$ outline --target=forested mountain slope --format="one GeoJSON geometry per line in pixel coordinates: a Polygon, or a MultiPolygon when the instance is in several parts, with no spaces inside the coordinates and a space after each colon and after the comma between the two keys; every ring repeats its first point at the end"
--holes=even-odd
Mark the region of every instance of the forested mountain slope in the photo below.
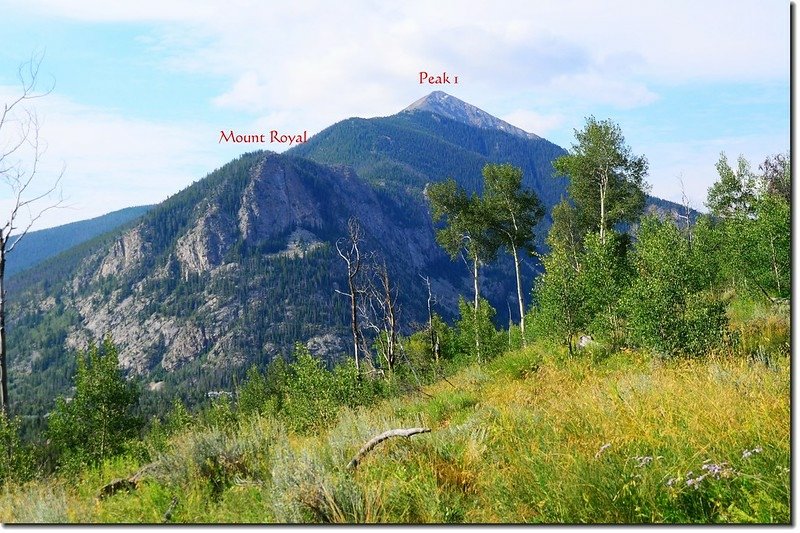
{"type": "MultiPolygon", "coordinates": [[[[17,273],[40,263],[62,252],[104,233],[111,231],[144,214],[153,206],[147,205],[124,208],[95,218],[75,222],[51,228],[29,232],[14,248],[13,253],[8,254],[5,272],[6,276],[12,276],[17,273]]],[[[11,242],[16,241],[16,235],[11,235],[11,242]]]]}
{"type": "MultiPolygon", "coordinates": [[[[552,206],[566,194],[566,178],[553,178],[551,161],[566,151],[544,139],[510,130],[476,112],[474,107],[450,97],[446,109],[438,108],[436,99],[386,118],[344,120],[283,155],[259,151],[245,154],[148,211],[138,222],[117,232],[97,237],[13,278],[10,286],[9,355],[11,390],[18,412],[41,415],[52,407],[52,398],[66,392],[74,363],[73,352],[91,340],[110,334],[120,348],[120,364],[129,374],[141,376],[153,391],[149,401],[166,403],[177,393],[194,403],[216,388],[229,388],[251,363],[263,364],[277,356],[289,357],[296,341],[306,345],[315,356],[334,362],[352,351],[347,308],[345,266],[335,247],[347,234],[348,219],[358,219],[365,233],[360,249],[370,262],[385,263],[398,293],[401,331],[408,331],[427,320],[427,290],[421,277],[430,277],[436,312],[451,320],[456,314],[458,297],[471,291],[468,267],[447,257],[436,243],[425,194],[426,184],[453,177],[468,190],[480,190],[482,168],[489,162],[507,162],[523,168],[525,186],[535,189],[547,212],[535,235],[542,245],[552,206]],[[476,114],[483,119],[476,124],[463,121],[476,114]]],[[[481,292],[498,311],[497,321],[506,323],[515,288],[512,262],[503,256],[481,270],[481,292]]],[[[522,271],[523,287],[530,287],[539,265],[530,257],[522,271]]]]}
{"type": "Polygon", "coordinates": [[[265,362],[280,354],[288,354],[295,342],[303,342],[319,357],[334,360],[345,354],[348,322],[345,299],[335,291],[346,289],[343,265],[334,244],[347,235],[347,220],[357,216],[365,233],[361,248],[365,256],[386,263],[400,293],[404,326],[424,320],[423,287],[417,273],[431,274],[444,309],[453,309],[463,273],[434,243],[431,221],[422,198],[407,197],[403,204],[365,182],[350,169],[327,167],[307,160],[266,152],[247,153],[151,210],[132,228],[95,246],[88,246],[68,260],[58,258],[28,272],[13,289],[10,334],[13,398],[24,398],[26,407],[39,398],[39,410],[68,383],[72,350],[109,333],[120,346],[122,367],[153,382],[163,380],[201,396],[211,388],[229,386],[231,378],[253,362],[265,362]],[[59,264],[70,265],[55,283],[45,273],[59,264]]]}

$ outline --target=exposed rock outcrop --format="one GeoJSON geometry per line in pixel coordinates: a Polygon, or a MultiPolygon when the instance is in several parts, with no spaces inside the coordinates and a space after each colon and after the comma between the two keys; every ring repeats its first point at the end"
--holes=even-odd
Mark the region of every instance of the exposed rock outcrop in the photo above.
{"type": "Polygon", "coordinates": [[[140,224],[122,235],[112,246],[103,260],[98,270],[99,277],[105,277],[113,275],[124,275],[133,270],[148,253],[149,247],[142,237],[142,225],[140,224]]]}
{"type": "Polygon", "coordinates": [[[182,237],[177,240],[175,251],[175,255],[181,266],[182,273],[192,273],[207,272],[222,264],[224,256],[228,251],[236,238],[236,226],[233,218],[221,212],[218,206],[212,205],[198,220],[196,224],[182,237]]]}

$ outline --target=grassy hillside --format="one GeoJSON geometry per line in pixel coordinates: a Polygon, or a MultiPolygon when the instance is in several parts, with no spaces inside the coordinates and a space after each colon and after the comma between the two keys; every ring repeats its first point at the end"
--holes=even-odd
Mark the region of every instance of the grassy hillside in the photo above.
{"type": "Polygon", "coordinates": [[[669,361],[626,351],[607,357],[587,353],[571,358],[556,350],[538,345],[507,353],[482,366],[472,365],[414,394],[383,401],[368,408],[342,409],[336,421],[315,435],[296,434],[271,417],[237,418],[223,409],[208,415],[203,425],[172,420],[172,434],[153,432],[145,445],[94,469],[6,488],[0,496],[0,519],[4,522],[398,522],[669,523],[722,522],[790,522],[790,377],[788,356],[776,357],[766,363],[725,356],[669,361]],[[431,433],[387,440],[370,452],[354,472],[346,464],[369,438],[389,428],[430,427],[431,433]],[[155,459],[136,489],[100,499],[97,493],[113,479],[132,475],[148,455],[155,459]]]}

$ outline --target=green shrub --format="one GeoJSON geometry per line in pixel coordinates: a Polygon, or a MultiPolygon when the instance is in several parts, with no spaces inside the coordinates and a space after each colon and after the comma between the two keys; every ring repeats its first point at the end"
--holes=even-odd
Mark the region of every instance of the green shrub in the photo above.
{"type": "Polygon", "coordinates": [[[325,427],[335,419],[338,408],[334,392],[332,376],[324,367],[321,361],[313,357],[303,345],[298,343],[295,348],[295,355],[296,359],[290,366],[291,371],[287,384],[287,391],[282,413],[288,425],[299,432],[306,432],[318,427],[325,427]]]}
{"type": "MultiPolygon", "coordinates": [[[[389,382],[381,376],[375,375],[359,377],[353,361],[350,359],[335,366],[330,376],[333,396],[337,405],[350,407],[367,406],[387,395],[390,389],[389,382]]],[[[401,366],[397,365],[396,370],[400,370],[401,366]]],[[[389,380],[395,376],[388,376],[389,380]]]]}
{"type": "Polygon", "coordinates": [[[276,414],[281,410],[286,392],[288,374],[289,370],[284,360],[280,357],[276,357],[268,365],[265,372],[261,373],[255,365],[248,370],[245,381],[237,392],[237,409],[242,415],[259,414],[276,414]]]}
{"type": "Polygon", "coordinates": [[[150,469],[148,474],[160,482],[172,486],[187,487],[198,481],[209,488],[213,498],[217,499],[236,482],[245,481],[262,483],[270,478],[269,472],[271,445],[276,439],[285,437],[272,421],[260,418],[256,423],[237,426],[234,431],[226,431],[217,427],[184,434],[174,440],[169,451],[161,454],[150,469]]]}
{"type": "Polygon", "coordinates": [[[257,413],[261,414],[269,409],[268,405],[269,397],[267,389],[266,380],[254,364],[248,369],[244,383],[237,389],[237,411],[242,415],[248,415],[253,413],[257,413]]]}
{"type": "Polygon", "coordinates": [[[508,342],[504,340],[504,335],[496,329],[493,320],[496,312],[486,300],[480,298],[477,315],[473,307],[462,297],[459,300],[459,307],[460,317],[455,326],[456,330],[456,340],[460,358],[466,362],[484,362],[492,359],[502,353],[508,342]]]}
{"type": "Polygon", "coordinates": [[[233,400],[229,394],[222,393],[212,399],[210,405],[201,412],[201,420],[207,427],[218,428],[225,430],[231,430],[235,426],[237,419],[233,404],[233,400]]]}
{"type": "Polygon", "coordinates": [[[76,467],[86,464],[94,464],[125,450],[126,441],[137,436],[142,425],[142,420],[131,413],[138,402],[139,392],[136,386],[123,378],[118,367],[118,350],[108,336],[100,346],[91,343],[87,350],[78,352],[74,397],[68,400],[62,397],[57,400],[56,407],[48,420],[47,434],[62,466],[76,467]]]}
{"type": "Polygon", "coordinates": [[[9,419],[5,411],[0,411],[0,486],[12,483],[24,482],[32,477],[34,473],[34,458],[31,448],[22,444],[19,434],[20,426],[20,420],[16,418],[9,419]]]}
{"type": "Polygon", "coordinates": [[[707,288],[710,280],[703,278],[702,273],[692,267],[698,263],[693,256],[698,251],[672,221],[661,221],[653,216],[644,219],[638,233],[635,260],[638,275],[624,295],[621,303],[627,319],[627,330],[631,343],[667,355],[700,355],[721,344],[727,324],[724,305],[716,294],[707,288]]]}
{"type": "Polygon", "coordinates": [[[272,504],[277,521],[290,523],[305,522],[328,523],[361,523],[375,520],[372,507],[364,491],[356,482],[351,475],[343,470],[340,465],[332,464],[330,455],[319,457],[318,453],[310,452],[296,453],[285,447],[277,452],[275,458],[273,498],[272,504]]]}

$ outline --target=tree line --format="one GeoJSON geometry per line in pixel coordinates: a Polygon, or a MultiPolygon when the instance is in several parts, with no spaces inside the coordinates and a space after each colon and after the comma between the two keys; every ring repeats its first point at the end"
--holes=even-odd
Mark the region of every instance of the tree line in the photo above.
{"type": "MultiPolygon", "coordinates": [[[[723,152],[717,165],[719,180],[708,190],[709,213],[695,217],[687,202],[683,212],[645,212],[648,160],[632,152],[616,122],[588,117],[567,154],[553,160],[554,178],[568,177],[567,195],[554,207],[544,252],[536,249],[536,230],[545,210],[535,192],[523,186],[523,170],[510,164],[487,164],[483,169],[482,194],[465,190],[454,178],[427,185],[424,192],[436,230],[436,240],[453,260],[462,260],[470,273],[473,288],[471,306],[461,303],[462,330],[471,330],[471,354],[479,363],[487,357],[485,345],[498,330],[490,323],[495,311],[481,296],[480,269],[506,251],[513,259],[519,322],[514,328],[522,345],[533,339],[557,340],[573,355],[581,338],[612,351],[625,347],[643,348],[664,356],[703,354],[724,344],[727,333],[726,305],[730,289],[750,294],[756,291],[772,302],[788,297],[790,270],[789,247],[790,162],[786,155],[769,156],[755,173],[742,157],[734,170],[723,152]],[[544,268],[529,292],[521,285],[520,268],[523,253],[536,257],[544,268]]],[[[347,267],[350,319],[356,368],[371,354],[363,326],[371,324],[384,365],[391,371],[396,359],[396,311],[392,306],[392,284],[384,262],[384,297],[369,279],[375,267],[364,266],[366,254],[359,247],[363,231],[356,220],[351,220],[346,248],[337,248],[347,267]],[[379,320],[371,320],[369,310],[377,308],[385,309],[379,320]],[[379,329],[375,323],[394,325],[379,329]]],[[[438,361],[443,342],[434,325],[439,319],[430,307],[428,324],[422,329],[430,341],[429,354],[438,361]]],[[[430,279],[424,278],[430,295],[430,279]]]]}
{"type": "MultiPolygon", "coordinates": [[[[278,417],[296,431],[307,432],[331,422],[339,406],[367,405],[379,399],[416,389],[467,363],[487,361],[504,350],[540,340],[556,341],[573,357],[583,336],[610,353],[623,348],[642,349],[661,357],[704,355],[731,341],[726,308],[734,293],[781,306],[790,296],[790,232],[791,169],[788,155],[769,156],[755,172],[743,157],[732,167],[723,153],[717,165],[719,180],[708,190],[708,213],[693,221],[687,213],[644,213],[648,160],[631,152],[617,124],[589,117],[568,154],[553,161],[557,174],[569,176],[568,194],[553,210],[546,251],[533,247],[544,210],[536,194],[522,186],[522,170],[506,163],[484,166],[482,194],[466,192],[452,179],[426,187],[438,243],[456,260],[463,260],[472,278],[473,292],[470,304],[462,297],[459,306],[460,317],[451,327],[434,311],[436,299],[429,276],[420,279],[428,291],[428,321],[407,337],[399,333],[398,289],[389,264],[363,248],[363,231],[356,219],[350,221],[347,235],[335,244],[350,281],[344,295],[351,320],[353,359],[329,369],[298,344],[291,364],[278,357],[263,371],[254,366],[232,397],[223,394],[195,416],[178,403],[169,415],[152,419],[147,433],[150,437],[194,416],[221,422],[254,413],[278,417]],[[514,259],[519,322],[504,332],[493,323],[494,310],[480,294],[480,267],[494,260],[503,249],[514,259]],[[520,259],[525,253],[538,257],[544,269],[529,292],[520,282],[520,259]]],[[[26,477],[32,464],[63,468],[92,464],[134,447],[146,424],[136,413],[139,398],[138,385],[125,381],[118,367],[116,346],[108,339],[77,354],[74,395],[58,400],[43,432],[48,441],[37,448],[23,445],[18,436],[19,420],[1,416],[0,437],[5,452],[0,458],[0,479],[26,477]]]]}

